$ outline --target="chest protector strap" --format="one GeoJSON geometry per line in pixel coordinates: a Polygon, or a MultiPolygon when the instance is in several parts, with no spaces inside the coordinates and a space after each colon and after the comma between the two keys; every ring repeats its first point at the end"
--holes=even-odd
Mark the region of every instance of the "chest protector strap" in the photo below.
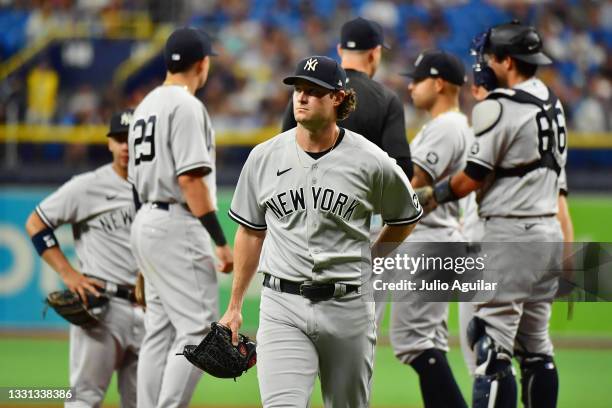
{"type": "MultiPolygon", "coordinates": [[[[537,106],[540,110],[536,117],[536,121],[543,115],[548,122],[551,133],[548,144],[545,151],[542,146],[542,140],[539,141],[540,147],[540,159],[534,161],[530,163],[511,168],[496,167],[495,172],[497,178],[508,177],[522,177],[532,171],[543,167],[551,169],[559,176],[561,169],[553,153],[556,148],[557,140],[554,134],[552,134],[553,124],[556,123],[556,105],[558,100],[554,94],[549,90],[549,96],[547,100],[542,100],[523,90],[514,89],[507,92],[493,91],[486,98],[495,100],[505,98],[523,104],[531,104],[537,106]]],[[[540,122],[537,127],[540,129],[540,122]]],[[[541,139],[541,135],[537,137],[541,139]]]]}

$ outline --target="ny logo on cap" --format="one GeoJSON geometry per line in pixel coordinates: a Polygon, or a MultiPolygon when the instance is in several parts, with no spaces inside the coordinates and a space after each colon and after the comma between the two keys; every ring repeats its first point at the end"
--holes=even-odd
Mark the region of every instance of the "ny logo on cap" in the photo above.
{"type": "Polygon", "coordinates": [[[126,126],[130,125],[130,122],[132,117],[133,116],[126,112],[122,113],[120,120],[121,125],[126,126]]]}
{"type": "Polygon", "coordinates": [[[318,65],[318,61],[317,59],[309,58],[311,59],[307,60],[305,65],[304,70],[309,71],[315,71],[316,67],[317,63],[318,65]]]}
{"type": "Polygon", "coordinates": [[[416,60],[414,64],[416,66],[418,66],[422,60],[423,58],[423,54],[421,53],[416,60]]]}

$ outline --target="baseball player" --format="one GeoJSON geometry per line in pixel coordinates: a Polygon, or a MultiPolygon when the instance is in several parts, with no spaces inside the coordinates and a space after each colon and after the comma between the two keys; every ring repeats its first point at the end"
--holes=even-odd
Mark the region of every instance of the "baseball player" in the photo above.
{"type": "Polygon", "coordinates": [[[260,271],[264,277],[258,334],[258,376],[263,407],[308,407],[315,378],[319,373],[325,407],[368,407],[376,335],[373,303],[362,300],[360,284],[369,278],[371,270],[369,227],[372,212],[380,213],[386,223],[372,249],[372,253],[385,255],[384,246],[395,247],[409,234],[422,211],[405,175],[389,156],[362,136],[335,124],[350,113],[355,102],[354,92],[346,88],[346,73],[338,63],[328,57],[312,56],[299,62],[294,75],[284,79],[284,84],[294,85],[293,104],[297,126],[254,148],[243,167],[230,208],[230,217],[240,224],[236,237],[236,269],[229,306],[220,322],[231,328],[234,338],[242,322],[241,308],[245,292],[255,272],[260,271]]]}
{"type": "Polygon", "coordinates": [[[144,276],[147,311],[145,318],[145,333],[138,370],[138,406],[143,408],[160,407],[186,407],[202,372],[186,360],[176,356],[188,344],[197,344],[208,331],[211,323],[218,319],[218,289],[211,240],[215,243],[220,272],[231,272],[233,265],[232,255],[216,215],[215,152],[214,132],[206,108],[193,94],[206,83],[212,51],[210,38],[204,32],[190,27],[174,30],[166,42],[164,56],[168,73],[164,83],[150,92],[137,107],[129,135],[129,178],[142,205],[137,214],[132,228],[131,243],[138,264],[144,276]]]}
{"type": "Polygon", "coordinates": [[[108,308],[100,324],[88,329],[70,324],[70,385],[74,390],[75,401],[66,403],[66,407],[100,407],[113,374],[116,370],[122,407],[136,407],[136,386],[138,354],[144,332],[143,311],[126,295],[133,291],[137,273],[137,266],[130,249],[129,239],[130,229],[135,213],[130,184],[126,181],[128,156],[127,140],[131,111],[125,111],[112,116],[108,138],[108,145],[113,157],[113,162],[97,169],[74,177],[41,202],[27,219],[26,228],[38,253],[61,277],[68,289],[78,294],[86,302],[87,292],[99,296],[103,289],[113,287],[123,289],[110,299],[108,308]],[[67,223],[72,224],[76,252],[79,263],[78,269],[71,265],[59,246],[53,232],[55,228],[67,223]]]}
{"type": "MultiPolygon", "coordinates": [[[[557,216],[560,179],[567,155],[565,120],[561,104],[555,96],[535,75],[538,66],[552,63],[542,51],[542,42],[537,32],[531,27],[512,22],[493,27],[487,33],[479,52],[492,71],[499,86],[473,108],[472,119],[476,141],[471,148],[465,169],[431,188],[420,191],[422,202],[428,208],[455,200],[483,186],[487,177],[487,185],[479,204],[479,216],[485,220],[483,241],[542,242],[562,242],[563,236],[557,216]]],[[[476,356],[475,380],[473,390],[473,406],[478,407],[516,407],[517,393],[511,361],[514,352],[521,364],[522,402],[526,407],[555,407],[558,390],[558,376],[553,357],[553,347],[547,330],[552,304],[547,301],[533,301],[519,293],[513,297],[517,301],[476,303],[475,317],[469,324],[467,336],[476,356]]],[[[560,251],[553,250],[542,253],[514,244],[489,254],[496,270],[515,271],[524,268],[531,271],[546,270],[550,264],[561,259],[560,251]]],[[[535,286],[539,281],[534,277],[525,286],[535,286]]],[[[545,295],[557,289],[544,287],[545,295]]],[[[531,248],[544,248],[532,244],[531,248]]]]}
{"type": "MultiPolygon", "coordinates": [[[[469,344],[466,335],[468,325],[474,315],[474,305],[469,302],[460,302],[459,307],[459,328],[461,348],[468,371],[473,376],[476,368],[475,355],[469,344]]],[[[477,60],[473,67],[473,76],[474,82],[471,86],[471,93],[475,100],[479,102],[487,98],[488,93],[497,87],[497,79],[493,71],[485,64],[477,60]]],[[[559,192],[557,217],[560,223],[563,234],[564,242],[569,244],[574,241],[573,225],[567,202],[568,190],[565,169],[561,169],[559,180],[559,192]]],[[[475,202],[469,200],[464,208],[464,219],[463,232],[469,242],[481,242],[484,231],[483,219],[478,216],[477,206],[475,202]]],[[[486,32],[474,39],[473,46],[477,48],[480,42],[486,37],[486,32]]]]}
{"type": "MultiPolygon", "coordinates": [[[[354,90],[358,101],[354,113],[340,122],[342,127],[362,135],[393,157],[409,179],[414,175],[410,149],[406,136],[405,122],[403,104],[395,93],[380,83],[372,79],[379,67],[383,48],[390,48],[385,44],[383,29],[377,22],[358,17],[342,25],[340,42],[337,46],[337,51],[341,59],[341,64],[347,75],[347,86],[354,90]]],[[[282,126],[283,132],[297,126],[293,111],[293,103],[291,99],[284,114],[282,126]]],[[[372,241],[376,239],[382,226],[382,221],[379,214],[374,214],[370,234],[372,241]]],[[[387,302],[376,301],[376,320],[378,327],[382,320],[387,302]]]]}
{"type": "MultiPolygon", "coordinates": [[[[420,131],[412,142],[412,158],[414,165],[414,176],[411,182],[414,188],[430,185],[464,168],[471,134],[467,119],[459,110],[459,92],[465,81],[465,72],[462,62],[452,54],[436,50],[428,50],[419,55],[412,70],[407,74],[411,79],[409,90],[416,108],[426,110],[432,118],[420,131]]],[[[428,302],[421,296],[406,291],[407,295],[397,295],[391,305],[391,321],[390,340],[396,356],[400,361],[411,366],[419,375],[421,393],[425,407],[467,407],[446,358],[446,353],[449,349],[447,324],[448,302],[428,302]]],[[[443,204],[422,219],[407,240],[411,253],[418,254],[425,253],[429,256],[447,256],[449,253],[440,253],[440,245],[428,245],[427,242],[451,241],[459,242],[465,241],[460,224],[460,209],[457,202],[443,204]]]]}
{"type": "MultiPolygon", "coordinates": [[[[390,155],[404,171],[410,180],[413,169],[410,150],[406,135],[403,105],[397,95],[388,88],[372,79],[378,69],[382,55],[382,48],[389,48],[384,41],[383,30],[379,23],[359,17],[345,23],[341,29],[341,40],[337,47],[337,51],[341,59],[341,64],[347,75],[347,87],[354,90],[358,101],[353,114],[341,121],[342,127],[362,135],[375,144],[390,155]]],[[[293,112],[293,102],[291,99],[283,116],[282,131],[286,131],[293,128],[297,125],[293,112]]]]}

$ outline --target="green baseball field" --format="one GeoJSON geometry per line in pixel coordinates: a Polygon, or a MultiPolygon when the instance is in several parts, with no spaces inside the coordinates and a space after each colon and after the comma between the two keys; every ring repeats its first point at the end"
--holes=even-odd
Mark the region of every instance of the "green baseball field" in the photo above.
{"type": "MultiPolygon", "coordinates": [[[[612,303],[559,303],[554,305],[551,331],[556,347],[556,359],[560,375],[560,387],[559,406],[567,408],[581,407],[604,408],[612,406],[612,398],[609,393],[612,380],[612,303]]],[[[68,344],[65,333],[41,333],[33,334],[13,333],[0,337],[0,387],[68,387],[68,344]]],[[[387,324],[385,320],[377,350],[371,401],[372,407],[420,407],[421,403],[417,378],[412,369],[401,364],[395,358],[386,340],[387,324]]],[[[193,407],[255,407],[260,405],[257,383],[256,370],[251,370],[235,382],[231,380],[219,380],[205,375],[199,384],[192,401],[193,407]]],[[[570,204],[577,240],[608,242],[612,241],[609,218],[612,207],[612,197],[598,196],[570,196],[570,204]]],[[[466,398],[470,401],[471,383],[457,344],[457,306],[452,304],[449,321],[452,338],[452,348],[448,358],[466,398]]],[[[257,291],[253,291],[244,309],[245,331],[255,333],[258,312],[257,291]]],[[[106,399],[106,406],[118,406],[118,394],[114,378],[106,399]]],[[[0,400],[0,407],[46,406],[60,406],[47,403],[36,404],[31,401],[21,405],[0,400]]],[[[224,192],[221,197],[220,206],[222,211],[228,208],[231,192],[224,192]]],[[[313,393],[312,406],[322,406],[318,383],[313,393]]],[[[222,280],[222,304],[227,303],[229,280],[222,280]]],[[[224,227],[228,235],[233,237],[236,226],[227,219],[224,227]]]]}

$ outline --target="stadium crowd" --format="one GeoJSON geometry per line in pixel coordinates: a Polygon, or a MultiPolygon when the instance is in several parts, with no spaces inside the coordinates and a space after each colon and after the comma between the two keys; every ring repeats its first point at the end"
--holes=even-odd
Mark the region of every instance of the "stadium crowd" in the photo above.
{"type": "MultiPolygon", "coordinates": [[[[87,29],[91,35],[111,35],[121,22],[137,13],[145,14],[155,27],[165,24],[202,26],[215,37],[218,56],[213,61],[210,79],[200,95],[205,101],[218,131],[229,129],[249,130],[265,126],[277,126],[289,96],[289,89],[277,80],[291,72],[296,61],[305,55],[321,54],[337,58],[336,48],[340,24],[357,15],[376,20],[384,27],[386,38],[392,49],[383,52],[383,63],[375,78],[396,90],[405,102],[406,117],[408,128],[417,128],[423,119],[412,107],[407,96],[406,78],[399,76],[424,48],[441,48],[459,55],[468,67],[472,62],[469,52],[470,40],[487,26],[515,18],[535,25],[542,34],[547,53],[555,59],[554,66],[544,68],[540,75],[563,101],[570,128],[576,131],[593,132],[612,132],[612,0],[550,0],[546,1],[504,0],[381,0],[377,1],[355,0],[259,0],[255,1],[229,0],[185,0],[169,2],[158,0],[2,0],[0,4],[0,22],[4,28],[0,34],[0,57],[4,63],[8,58],[54,32],[78,25],[87,29]]],[[[114,109],[136,104],[158,81],[148,81],[127,92],[112,87],[96,78],[77,87],[66,88],[52,66],[42,59],[22,78],[4,78],[0,87],[0,123],[15,122],[68,124],[105,123],[114,109]]],[[[462,100],[463,110],[470,110],[472,100],[466,87],[462,100]]]]}

